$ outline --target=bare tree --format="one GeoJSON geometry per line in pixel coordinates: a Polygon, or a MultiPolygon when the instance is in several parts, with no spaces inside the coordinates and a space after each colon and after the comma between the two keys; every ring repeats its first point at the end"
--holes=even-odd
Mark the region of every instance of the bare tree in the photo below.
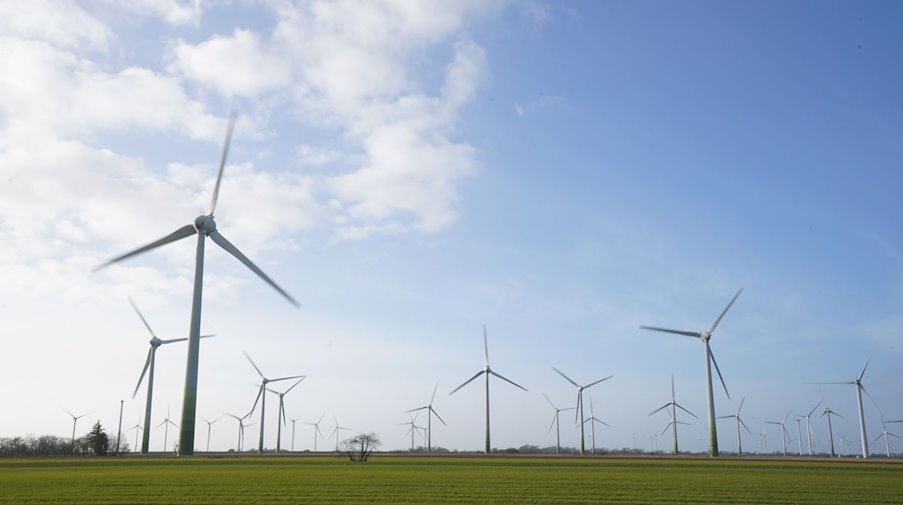
{"type": "Polygon", "coordinates": [[[382,444],[375,433],[362,433],[345,440],[341,444],[341,448],[347,455],[352,462],[366,462],[373,450],[379,447],[382,444]]]}

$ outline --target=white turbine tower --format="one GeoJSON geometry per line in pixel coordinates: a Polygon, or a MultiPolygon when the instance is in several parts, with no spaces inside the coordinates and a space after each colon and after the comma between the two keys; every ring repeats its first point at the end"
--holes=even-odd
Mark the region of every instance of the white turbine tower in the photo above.
{"type": "Polygon", "coordinates": [[[422,410],[426,410],[428,419],[426,431],[427,437],[427,453],[431,453],[431,419],[432,415],[436,415],[437,419],[441,421],[443,425],[448,426],[446,424],[432,406],[438,386],[438,382],[434,387],[434,391],[428,404],[421,407],[409,410],[408,413],[417,412],[422,410]]]}
{"type": "Polygon", "coordinates": [[[676,395],[675,388],[674,377],[672,374],[672,398],[671,402],[667,403],[648,414],[650,416],[670,406],[670,420],[668,424],[661,433],[662,434],[670,428],[672,429],[673,450],[673,454],[677,455],[679,452],[677,430],[677,425],[680,424],[688,425],[688,423],[678,421],[676,415],[676,409],[679,408],[685,412],[696,418],[697,416],[676,402],[676,395]]]}
{"type": "Polygon", "coordinates": [[[90,413],[86,413],[79,416],[76,416],[67,410],[63,410],[73,419],[73,423],[71,443],[71,447],[74,451],[74,446],[76,427],[77,421],[90,413]]]}
{"type": "MultiPolygon", "coordinates": [[[[149,343],[150,347],[147,356],[146,360],[132,397],[134,399],[146,374],[147,374],[147,390],[144,426],[150,425],[154,382],[155,358],[157,349],[162,345],[185,341],[189,338],[183,338],[164,340],[158,338],[141,312],[131,298],[127,299],[151,336],[149,343]]],[[[142,439],[141,453],[146,455],[149,451],[150,435],[151,430],[145,430],[142,439]]],[[[206,338],[211,337],[214,335],[204,335],[199,338],[206,338]]]]}
{"type": "Polygon", "coordinates": [[[813,456],[812,430],[811,425],[811,417],[822,402],[820,401],[811,409],[807,415],[798,414],[799,417],[806,420],[807,430],[807,440],[808,452],[809,456],[813,456]]]}
{"type": "Polygon", "coordinates": [[[552,367],[552,369],[577,388],[577,396],[575,424],[579,424],[580,430],[580,453],[581,455],[585,454],[585,440],[583,400],[582,401],[583,391],[599,383],[612,378],[612,376],[606,377],[586,385],[582,385],[578,384],[556,368],[552,367]]]}
{"type": "Polygon", "coordinates": [[[835,444],[834,446],[833,430],[831,417],[832,415],[844,418],[842,415],[838,414],[830,409],[830,407],[826,406],[823,412],[821,417],[827,416],[830,446],[831,457],[836,457],[835,444]]]}
{"type": "Polygon", "coordinates": [[[337,421],[336,417],[334,415],[335,428],[330,434],[330,436],[335,434],[336,438],[335,448],[335,452],[339,452],[339,441],[340,431],[346,431],[351,429],[349,428],[340,426],[337,421]]]}
{"type": "Polygon", "coordinates": [[[292,379],[305,378],[303,375],[290,376],[272,379],[267,378],[256,365],[247,352],[243,352],[245,356],[260,376],[262,380],[257,396],[250,412],[254,412],[259,401],[261,408],[261,414],[258,452],[262,454],[264,451],[265,405],[266,401],[265,394],[266,387],[268,383],[292,379]]]}
{"type": "Polygon", "coordinates": [[[320,430],[319,425],[322,421],[325,416],[324,412],[316,423],[303,423],[314,427],[314,443],[313,447],[314,452],[317,452],[317,437],[319,436],[320,440],[324,438],[322,433],[320,430]]]}
{"type": "Polygon", "coordinates": [[[214,218],[214,214],[234,124],[235,115],[230,118],[210,206],[207,213],[197,217],[192,224],[183,226],[169,235],[130,252],[116,257],[97,267],[95,271],[115,263],[151,250],[166,244],[197,234],[198,238],[197,242],[194,280],[185,385],[184,389],[179,448],[179,454],[185,456],[193,455],[196,418],[198,373],[203,280],[204,255],[206,238],[210,237],[216,244],[240,261],[294,305],[298,306],[297,302],[271,279],[218,231],[214,218]]]}
{"type": "Polygon", "coordinates": [[[868,360],[858,377],[850,381],[842,382],[823,382],[817,384],[847,384],[856,386],[856,396],[858,407],[862,456],[864,458],[868,458],[868,441],[866,431],[862,395],[863,391],[871,398],[871,396],[862,384],[862,379],[871,360],[868,360]]]}
{"type": "Polygon", "coordinates": [[[551,431],[552,427],[556,427],[556,454],[560,454],[560,429],[559,416],[560,412],[565,411],[572,410],[576,410],[576,407],[573,407],[561,409],[557,408],[551,400],[543,392],[543,396],[555,411],[552,421],[548,430],[551,431]]]}
{"type": "Polygon", "coordinates": [[[742,292],[744,288],[740,288],[719,316],[706,331],[701,332],[683,331],[656,327],[644,326],[640,326],[641,329],[657,331],[687,336],[699,339],[705,345],[706,361],[707,395],[708,401],[708,413],[710,432],[710,454],[713,458],[719,456],[713,389],[712,382],[711,365],[714,364],[717,373],[722,384],[727,397],[730,398],[730,396],[714,355],[711,350],[709,342],[712,335],[725,315],[742,292]]]}
{"type": "Polygon", "coordinates": [[[136,439],[135,446],[137,449],[138,445],[138,440],[139,432],[142,432],[143,430],[142,426],[140,424],[140,416],[138,422],[132,427],[127,430],[128,431],[135,430],[136,432],[136,439]]]}
{"type": "Polygon", "coordinates": [[[737,436],[738,448],[738,456],[742,456],[742,448],[741,425],[749,433],[751,434],[751,432],[747,426],[742,420],[740,414],[746,397],[742,398],[736,414],[729,415],[723,416],[719,416],[718,419],[734,418],[736,421],[737,436]]]}
{"type": "Polygon", "coordinates": [[[169,411],[166,417],[163,422],[156,426],[155,429],[157,429],[162,426],[165,426],[164,431],[164,436],[163,453],[168,451],[167,443],[168,445],[168,430],[169,424],[176,428],[180,427],[172,421],[169,416],[169,411]]]}
{"type": "Polygon", "coordinates": [[[485,325],[483,326],[484,340],[485,363],[483,369],[449,393],[450,396],[477,378],[481,375],[485,375],[485,402],[486,422],[485,445],[484,451],[487,455],[491,452],[490,431],[490,418],[489,381],[490,375],[494,376],[507,382],[522,390],[527,391],[526,389],[510,380],[497,373],[490,368],[488,352],[488,339],[485,325]]]}
{"type": "Polygon", "coordinates": [[[207,437],[206,452],[209,453],[210,451],[210,440],[212,424],[217,422],[225,416],[221,416],[212,421],[206,419],[206,418],[202,417],[202,420],[208,424],[207,437]]]}
{"type": "MultiPolygon", "coordinates": [[[[277,391],[267,388],[267,391],[277,395],[279,398],[279,413],[277,417],[277,438],[276,453],[280,452],[281,448],[281,432],[282,426],[287,424],[284,403],[284,396],[304,380],[305,376],[301,378],[287,390],[281,393],[277,391]]],[[[293,437],[294,435],[294,420],[293,422],[293,437]]]]}
{"type": "Polygon", "coordinates": [[[790,437],[790,436],[785,427],[785,424],[792,412],[788,412],[785,416],[781,422],[773,421],[765,421],[765,424],[771,424],[780,426],[782,434],[782,441],[783,455],[787,456],[788,451],[787,446],[787,441],[790,437]]]}
{"type": "Polygon", "coordinates": [[[603,425],[607,427],[611,427],[607,423],[595,417],[594,412],[592,398],[590,398],[591,412],[591,416],[583,421],[584,424],[588,422],[591,423],[591,439],[592,441],[591,454],[595,453],[596,444],[595,435],[595,424],[598,423],[603,425]]]}

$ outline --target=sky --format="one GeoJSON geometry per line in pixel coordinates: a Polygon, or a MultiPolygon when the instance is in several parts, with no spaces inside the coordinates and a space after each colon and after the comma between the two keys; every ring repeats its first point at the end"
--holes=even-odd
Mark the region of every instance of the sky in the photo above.
{"type": "MultiPolygon", "coordinates": [[[[438,383],[434,407],[448,426],[433,421],[432,444],[459,450],[483,449],[483,389],[480,380],[447,394],[482,368],[484,323],[492,368],[529,391],[495,380],[491,383],[493,447],[554,446],[549,398],[560,408],[573,406],[577,391],[552,369],[553,365],[581,384],[614,376],[584,392],[597,417],[611,425],[596,432],[598,447],[651,449],[669,416],[647,414],[668,401],[673,374],[679,403],[698,416],[679,431],[683,450],[707,448],[704,346],[688,338],[638,329],[641,324],[701,332],[710,325],[740,287],[745,289],[710,341],[731,397],[716,389],[717,415],[733,414],[743,400],[744,449],[757,448],[764,429],[768,451],[781,450],[779,429],[763,423],[828,405],[836,412],[835,437],[859,443],[854,386],[810,383],[853,380],[867,363],[865,413],[871,450],[882,452],[881,419],[903,419],[903,238],[900,231],[903,136],[902,6],[897,2],[754,2],[351,1],[0,0],[0,322],[5,366],[0,367],[0,436],[72,433],[71,413],[80,414],[79,435],[97,420],[113,432],[124,399],[124,431],[143,419],[145,383],[132,398],[151,338],[127,301],[132,298],[160,339],[188,336],[195,241],[185,239],[94,273],[96,265],[192,223],[209,205],[230,110],[238,117],[216,211],[218,229],[302,305],[298,310],[211,241],[207,243],[202,330],[199,381],[198,414],[209,419],[250,410],[259,381],[243,351],[270,377],[304,374],[307,378],[285,397],[287,417],[297,419],[295,450],[312,449],[314,420],[327,437],[336,425],[378,434],[385,450],[409,448],[406,411],[426,404],[438,383]]],[[[158,349],[152,424],[179,419],[188,347],[180,342],[158,349]]],[[[212,450],[235,448],[238,424],[228,417],[212,425],[212,450]]],[[[267,398],[266,447],[276,446],[276,396],[267,398]]],[[[721,451],[736,450],[735,432],[729,421],[718,421],[721,451]]],[[[570,416],[562,413],[562,445],[580,444],[570,416]]],[[[817,450],[827,448],[827,422],[812,416],[817,450]]],[[[163,449],[163,427],[152,433],[151,450],[163,449]]],[[[248,429],[245,447],[256,447],[259,424],[248,429]]],[[[196,449],[204,449],[206,425],[199,419],[196,449]]],[[[793,417],[787,426],[797,448],[793,417]]]]}

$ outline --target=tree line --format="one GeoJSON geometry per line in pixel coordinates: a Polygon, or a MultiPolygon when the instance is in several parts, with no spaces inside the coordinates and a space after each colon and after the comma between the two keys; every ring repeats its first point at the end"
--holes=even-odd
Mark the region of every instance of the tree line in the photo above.
{"type": "Polygon", "coordinates": [[[98,421],[89,433],[72,441],[71,439],[52,435],[32,436],[0,437],[0,457],[7,458],[51,456],[99,456],[128,453],[131,449],[123,436],[116,451],[116,436],[107,434],[98,421]]]}

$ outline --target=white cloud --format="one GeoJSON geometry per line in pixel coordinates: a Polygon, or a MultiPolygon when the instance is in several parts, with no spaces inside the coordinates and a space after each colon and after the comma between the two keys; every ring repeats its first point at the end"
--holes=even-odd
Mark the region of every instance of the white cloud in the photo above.
{"type": "Polygon", "coordinates": [[[194,46],[179,40],[172,49],[172,68],[186,77],[205,86],[212,88],[225,95],[254,96],[269,90],[284,86],[289,83],[291,76],[289,66],[281,59],[264,48],[255,33],[245,30],[236,30],[232,37],[216,37],[194,46]]]}
{"type": "Polygon", "coordinates": [[[107,4],[115,7],[141,16],[156,17],[164,20],[172,25],[198,25],[200,21],[203,11],[201,0],[190,0],[182,2],[175,0],[102,0],[107,4]]]}
{"type": "Polygon", "coordinates": [[[6,1],[0,2],[0,36],[26,37],[43,41],[63,48],[78,48],[84,46],[97,50],[105,50],[113,36],[111,30],[86,12],[74,2],[70,0],[31,0],[26,2],[6,1]]]}
{"type": "Polygon", "coordinates": [[[518,103],[514,105],[515,113],[520,117],[525,117],[541,110],[552,108],[552,109],[564,107],[567,103],[565,99],[559,96],[551,95],[546,95],[523,104],[518,103]]]}

